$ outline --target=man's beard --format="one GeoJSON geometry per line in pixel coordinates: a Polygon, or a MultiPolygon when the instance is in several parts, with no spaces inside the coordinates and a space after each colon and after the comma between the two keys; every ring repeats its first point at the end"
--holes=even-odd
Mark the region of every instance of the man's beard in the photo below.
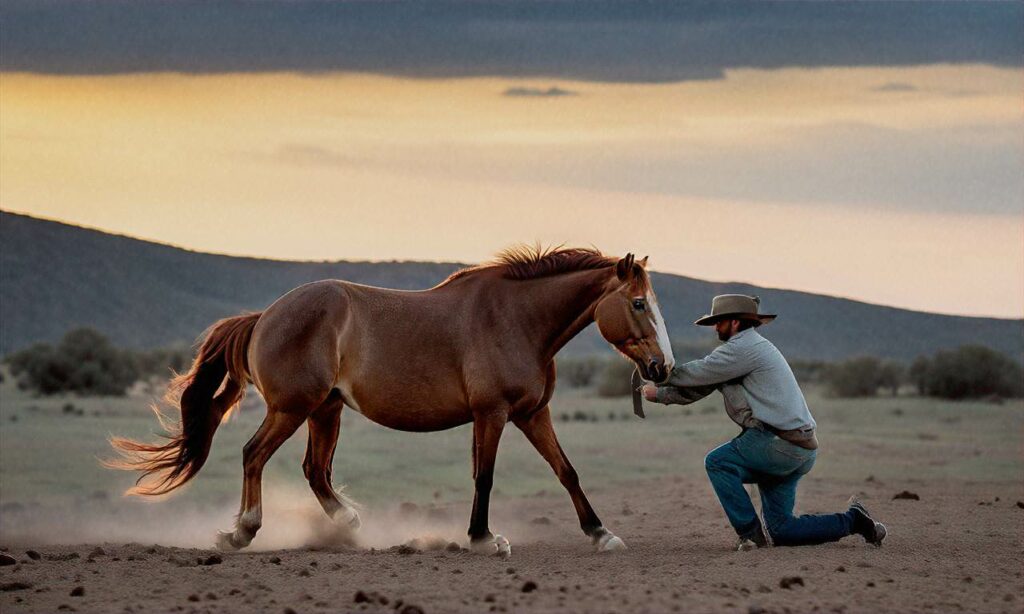
{"type": "Polygon", "coordinates": [[[718,336],[719,340],[724,342],[729,340],[728,339],[732,336],[731,335],[729,331],[725,331],[721,332],[718,332],[718,336]]]}

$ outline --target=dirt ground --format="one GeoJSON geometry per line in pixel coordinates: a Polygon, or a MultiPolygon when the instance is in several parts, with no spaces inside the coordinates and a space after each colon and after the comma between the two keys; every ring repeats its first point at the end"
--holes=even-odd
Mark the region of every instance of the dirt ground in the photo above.
{"type": "MultiPolygon", "coordinates": [[[[0,568],[0,608],[5,612],[342,612],[687,612],[1023,612],[1024,483],[948,483],[943,486],[906,480],[897,486],[874,480],[838,483],[815,480],[812,474],[801,487],[801,511],[839,510],[850,493],[861,493],[874,514],[887,523],[891,533],[883,548],[873,548],[855,536],[827,546],[732,552],[732,535],[706,484],[695,476],[663,477],[613,489],[589,489],[606,525],[627,541],[627,552],[596,554],[578,530],[566,495],[554,491],[521,498],[495,497],[492,530],[505,531],[513,545],[511,560],[475,554],[447,544],[449,536],[386,549],[331,546],[224,554],[209,550],[171,548],[147,544],[84,544],[64,546],[2,545],[18,563],[0,568]],[[921,499],[892,499],[907,487],[921,499]]],[[[405,517],[462,517],[467,511],[464,504],[428,508],[406,504],[399,512],[405,517]]]]}

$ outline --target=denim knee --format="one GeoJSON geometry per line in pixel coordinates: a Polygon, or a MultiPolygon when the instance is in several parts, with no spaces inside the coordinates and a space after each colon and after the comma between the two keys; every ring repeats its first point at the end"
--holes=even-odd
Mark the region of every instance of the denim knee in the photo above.
{"type": "Polygon", "coordinates": [[[719,456],[715,454],[718,449],[716,449],[707,454],[704,459],[704,465],[706,470],[709,474],[715,471],[723,470],[723,465],[719,456]]]}

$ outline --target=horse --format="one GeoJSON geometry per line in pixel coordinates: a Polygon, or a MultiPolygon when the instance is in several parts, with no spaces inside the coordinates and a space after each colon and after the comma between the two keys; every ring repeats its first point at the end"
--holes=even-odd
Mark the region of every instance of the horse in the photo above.
{"type": "Polygon", "coordinates": [[[176,490],[195,477],[207,459],[215,430],[252,382],[266,402],[266,418],[243,449],[244,476],[240,511],[232,531],[218,533],[217,546],[227,551],[247,547],[262,525],[261,478],[265,463],[304,421],[308,427],[308,441],[302,468],[312,492],[329,518],[341,528],[358,529],[361,518],[351,502],[332,487],[332,465],[345,405],[377,424],[403,431],[421,432],[445,430],[472,422],[472,470],[474,493],[468,532],[473,551],[510,556],[509,540],[488,528],[488,508],[499,439],[508,421],[517,426],[549,465],[570,496],[583,531],[599,552],[625,548],[624,542],[601,524],[554,432],[549,404],[556,382],[555,354],[595,320],[603,338],[634,363],[645,380],[664,381],[674,364],[666,327],[643,259],[607,257],[595,249],[567,248],[544,249],[519,246],[502,252],[493,261],[458,271],[430,290],[415,291],[385,289],[337,280],[315,281],[291,290],[263,311],[222,319],[209,328],[189,371],[172,381],[170,396],[180,411],[180,423],[165,422],[164,443],[144,443],[122,438],[110,439],[121,458],[108,466],[142,472],[128,495],[158,496],[176,490]]]}

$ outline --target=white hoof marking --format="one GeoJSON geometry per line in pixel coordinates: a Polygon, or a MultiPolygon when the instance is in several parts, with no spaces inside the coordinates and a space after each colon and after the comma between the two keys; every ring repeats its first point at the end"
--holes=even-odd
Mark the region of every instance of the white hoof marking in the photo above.
{"type": "Polygon", "coordinates": [[[620,538],[609,532],[602,536],[597,543],[597,548],[598,552],[608,552],[627,549],[626,545],[620,538]]]}
{"type": "Polygon", "coordinates": [[[333,519],[336,523],[342,524],[347,526],[354,531],[358,531],[361,526],[361,520],[357,511],[351,507],[343,507],[336,512],[333,519]]]}
{"type": "Polygon", "coordinates": [[[215,544],[217,549],[224,552],[230,552],[239,550],[242,546],[236,545],[234,538],[234,533],[229,531],[218,531],[218,532],[215,544]]]}
{"type": "Polygon", "coordinates": [[[495,535],[490,541],[471,542],[470,547],[473,552],[481,554],[496,555],[507,560],[511,555],[511,547],[508,539],[500,535],[495,535]]]}
{"type": "Polygon", "coordinates": [[[506,559],[511,557],[511,547],[508,539],[500,535],[495,535],[496,554],[500,557],[506,559]]]}

